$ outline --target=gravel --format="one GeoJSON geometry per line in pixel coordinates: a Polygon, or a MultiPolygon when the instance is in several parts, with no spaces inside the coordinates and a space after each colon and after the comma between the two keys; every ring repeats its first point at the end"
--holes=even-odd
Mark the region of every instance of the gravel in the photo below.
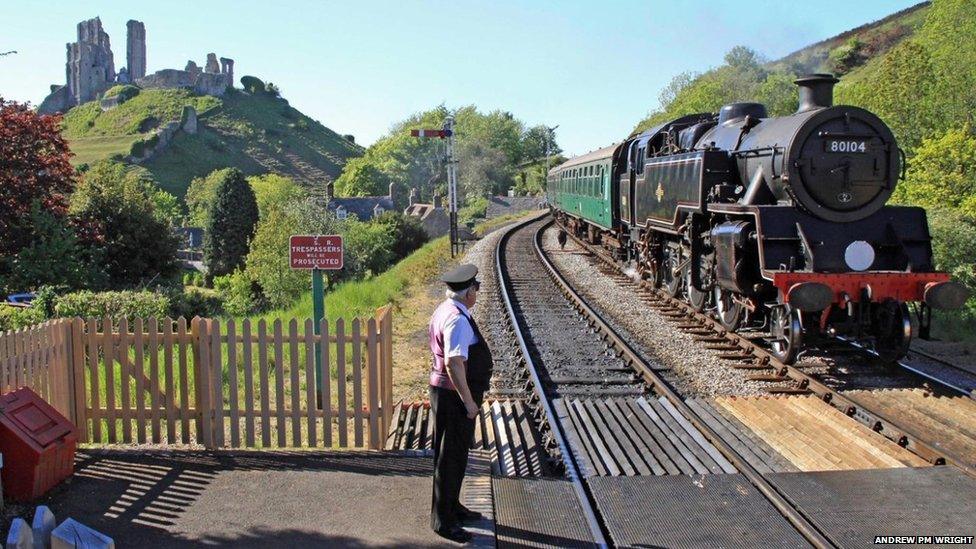
{"type": "Polygon", "coordinates": [[[493,354],[494,364],[494,373],[491,384],[491,393],[515,393],[525,390],[523,373],[524,368],[517,363],[518,356],[513,346],[514,340],[508,330],[507,313],[500,298],[495,266],[495,250],[498,242],[508,228],[524,220],[519,220],[498,228],[487,234],[467,250],[463,262],[476,265],[479,270],[479,279],[481,283],[478,300],[472,314],[488,344],[493,354]]]}
{"type": "Polygon", "coordinates": [[[670,375],[664,375],[684,396],[749,395],[767,394],[764,389],[769,384],[747,380],[742,373],[729,367],[727,363],[706,350],[690,336],[681,332],[655,310],[634,297],[632,289],[621,285],[598,268],[587,252],[570,239],[564,251],[560,250],[556,237],[557,231],[551,228],[543,236],[543,246],[556,266],[584,298],[645,357],[657,362],[664,369],[670,369],[670,375]]]}

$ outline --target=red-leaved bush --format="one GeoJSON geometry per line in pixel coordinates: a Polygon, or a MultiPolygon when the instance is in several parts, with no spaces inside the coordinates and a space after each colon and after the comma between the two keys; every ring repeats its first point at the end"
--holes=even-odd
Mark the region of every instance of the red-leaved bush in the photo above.
{"type": "Polygon", "coordinates": [[[0,96],[0,257],[10,257],[29,243],[34,232],[30,217],[32,204],[36,201],[46,211],[59,217],[67,216],[68,197],[74,186],[74,170],[69,161],[71,154],[67,145],[61,134],[61,116],[39,115],[26,104],[6,101],[0,96]]]}

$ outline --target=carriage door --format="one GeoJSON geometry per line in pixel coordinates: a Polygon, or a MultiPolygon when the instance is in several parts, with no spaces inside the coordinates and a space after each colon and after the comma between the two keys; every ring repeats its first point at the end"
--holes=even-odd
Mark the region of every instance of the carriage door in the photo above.
{"type": "Polygon", "coordinates": [[[634,140],[631,144],[630,149],[627,154],[627,170],[621,175],[619,192],[620,194],[620,211],[622,221],[628,224],[633,224],[633,218],[634,206],[633,202],[636,159],[638,141],[634,140]]]}

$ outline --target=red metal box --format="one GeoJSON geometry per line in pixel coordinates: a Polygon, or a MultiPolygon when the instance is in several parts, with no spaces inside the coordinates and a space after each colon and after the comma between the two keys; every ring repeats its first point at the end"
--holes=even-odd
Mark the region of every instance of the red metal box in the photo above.
{"type": "Polygon", "coordinates": [[[15,501],[32,501],[72,474],[77,441],[77,431],[74,425],[29,388],[22,388],[0,396],[0,451],[3,455],[2,483],[5,497],[15,501]]]}

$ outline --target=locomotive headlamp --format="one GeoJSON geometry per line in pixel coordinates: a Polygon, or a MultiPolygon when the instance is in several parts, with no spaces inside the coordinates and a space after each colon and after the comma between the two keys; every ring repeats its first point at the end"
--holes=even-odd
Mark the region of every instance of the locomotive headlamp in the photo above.
{"type": "Polygon", "coordinates": [[[864,271],[871,267],[875,259],[875,251],[871,243],[861,240],[850,243],[845,250],[845,262],[850,269],[857,271],[864,271]]]}

